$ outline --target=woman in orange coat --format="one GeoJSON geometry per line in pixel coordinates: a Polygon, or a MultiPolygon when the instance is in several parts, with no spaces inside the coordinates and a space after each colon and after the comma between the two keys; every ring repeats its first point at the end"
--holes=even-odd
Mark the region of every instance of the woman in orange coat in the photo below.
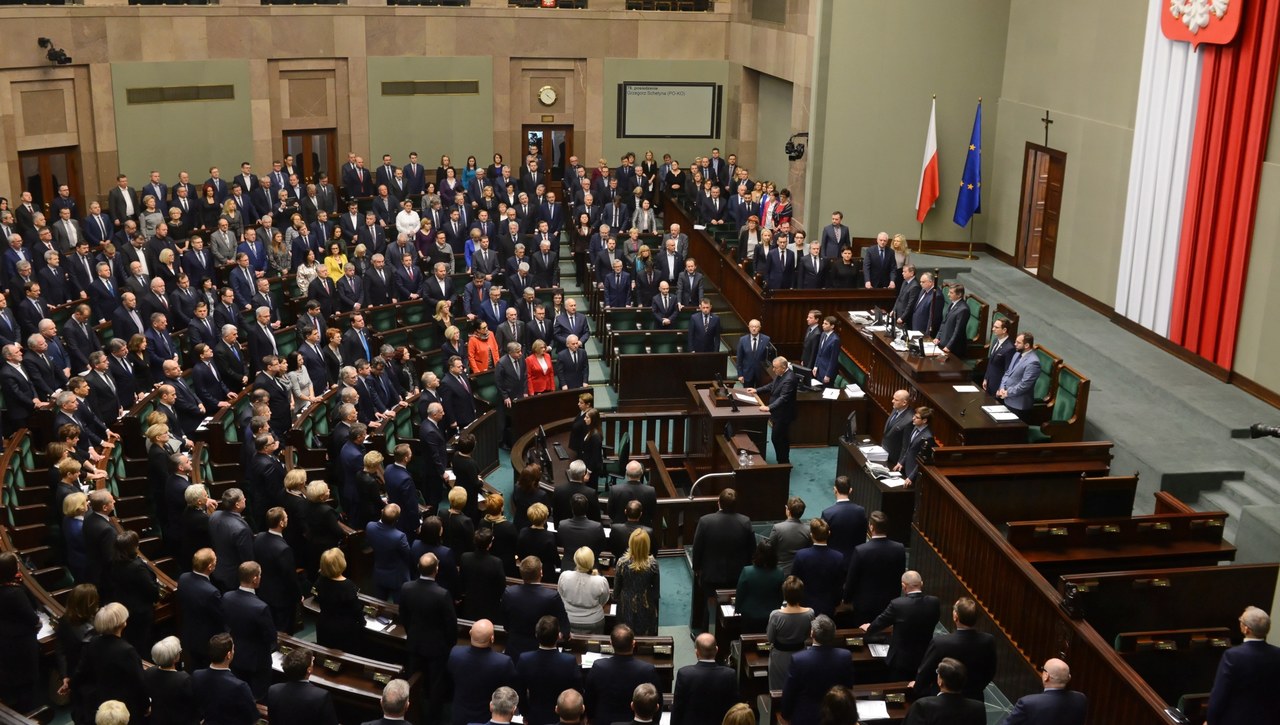
{"type": "Polygon", "coordinates": [[[533,353],[526,358],[527,388],[529,395],[556,390],[555,386],[553,362],[550,354],[546,352],[546,343],[540,339],[536,339],[532,345],[533,353]]]}
{"type": "Polygon", "coordinates": [[[469,369],[472,374],[478,374],[491,369],[500,356],[496,340],[496,336],[490,333],[486,322],[480,322],[477,328],[472,334],[467,344],[467,351],[469,362],[469,369]]]}

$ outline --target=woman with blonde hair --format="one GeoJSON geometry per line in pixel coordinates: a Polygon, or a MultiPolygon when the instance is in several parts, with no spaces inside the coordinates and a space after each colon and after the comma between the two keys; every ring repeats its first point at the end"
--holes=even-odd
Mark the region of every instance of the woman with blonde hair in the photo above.
{"type": "MultiPolygon", "coordinates": [[[[75,581],[81,583],[92,581],[92,573],[83,535],[84,519],[88,510],[88,496],[81,492],[68,494],[62,501],[62,531],[66,549],[65,556],[69,568],[75,581]]],[[[73,460],[68,460],[59,466],[74,464],[76,471],[80,468],[79,463],[73,460]]]]}
{"type": "Polygon", "coordinates": [[[723,719],[721,725],[757,725],[757,720],[755,714],[750,705],[739,702],[730,708],[723,719]]]}
{"type": "Polygon", "coordinates": [[[329,251],[324,260],[324,271],[327,275],[332,283],[336,285],[344,275],[347,262],[347,257],[341,250],[341,245],[336,242],[330,242],[328,249],[329,251]]]}
{"type": "Polygon", "coordinates": [[[894,275],[895,285],[900,287],[903,282],[901,269],[904,265],[910,263],[911,257],[910,247],[904,235],[899,233],[893,235],[890,245],[894,252],[895,258],[895,266],[894,275]]]}
{"type": "Polygon", "coordinates": [[[658,632],[660,589],[660,574],[657,559],[651,555],[651,544],[649,535],[642,527],[632,531],[628,541],[628,550],[618,561],[616,567],[614,597],[618,604],[617,621],[629,625],[637,636],[656,636],[658,632]]]}
{"type": "Polygon", "coordinates": [[[99,634],[83,650],[79,664],[72,676],[70,686],[72,693],[80,693],[83,712],[96,712],[100,705],[109,700],[118,700],[124,703],[134,715],[130,722],[145,723],[148,701],[142,678],[143,673],[142,660],[137,651],[122,636],[128,623],[129,613],[124,604],[113,602],[101,607],[93,616],[93,628],[99,634]]]}
{"type": "Polygon", "coordinates": [[[137,222],[138,232],[146,239],[150,239],[155,236],[156,229],[164,222],[164,216],[157,208],[158,200],[152,195],[145,195],[142,200],[143,209],[138,213],[137,222]]]}
{"type": "Polygon", "coordinates": [[[519,531],[516,543],[516,557],[521,560],[528,556],[537,556],[543,565],[542,581],[549,582],[558,579],[560,558],[558,551],[554,532],[547,530],[546,526],[550,513],[548,506],[538,501],[527,507],[523,519],[527,522],[527,526],[519,531]]]}
{"type": "Polygon", "coordinates": [[[570,621],[571,631],[576,634],[600,634],[604,632],[605,616],[604,608],[610,597],[608,580],[594,568],[596,557],[591,548],[585,546],[577,549],[572,557],[576,569],[563,571],[558,579],[557,586],[570,621]]]}
{"type": "Polygon", "coordinates": [[[535,339],[531,346],[532,353],[526,358],[527,384],[528,395],[534,395],[555,390],[554,364],[551,355],[547,351],[547,344],[541,339],[535,339]]]}
{"type": "Polygon", "coordinates": [[[452,301],[448,299],[442,299],[436,302],[432,319],[442,334],[453,324],[451,311],[452,301]]]}
{"type": "Polygon", "coordinates": [[[363,469],[356,474],[356,502],[355,511],[351,512],[351,525],[361,530],[371,522],[380,520],[383,492],[385,488],[384,470],[384,456],[375,450],[365,453],[362,460],[363,469]]]}
{"type": "Polygon", "coordinates": [[[320,610],[316,623],[316,639],[320,645],[349,652],[356,652],[360,650],[359,640],[365,624],[362,605],[358,596],[359,591],[354,582],[345,577],[347,561],[341,549],[331,548],[321,553],[319,570],[320,576],[315,583],[316,603],[320,610]]]}

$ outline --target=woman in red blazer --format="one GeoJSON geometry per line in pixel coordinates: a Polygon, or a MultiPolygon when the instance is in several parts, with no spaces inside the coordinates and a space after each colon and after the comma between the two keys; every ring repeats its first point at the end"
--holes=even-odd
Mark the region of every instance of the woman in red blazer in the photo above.
{"type": "Polygon", "coordinates": [[[528,394],[532,395],[555,390],[555,385],[553,363],[551,356],[546,350],[546,344],[543,340],[539,339],[533,342],[532,347],[533,353],[526,358],[527,384],[528,394]]]}

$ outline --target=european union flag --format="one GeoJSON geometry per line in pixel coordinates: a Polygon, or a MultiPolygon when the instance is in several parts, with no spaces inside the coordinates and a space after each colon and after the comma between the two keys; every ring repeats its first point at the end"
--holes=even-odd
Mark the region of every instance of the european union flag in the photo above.
{"type": "Polygon", "coordinates": [[[967,153],[963,175],[953,220],[958,225],[962,227],[967,226],[973,214],[981,212],[981,184],[982,106],[979,100],[967,153]]]}

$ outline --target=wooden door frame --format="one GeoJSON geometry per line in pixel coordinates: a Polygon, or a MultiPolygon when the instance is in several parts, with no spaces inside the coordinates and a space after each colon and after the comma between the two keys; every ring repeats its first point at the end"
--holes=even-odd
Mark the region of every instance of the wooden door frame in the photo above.
{"type": "MultiPolygon", "coordinates": [[[[1025,270],[1025,250],[1022,243],[1021,235],[1026,219],[1027,202],[1026,195],[1028,191],[1026,182],[1031,151],[1049,156],[1051,166],[1056,161],[1060,162],[1065,169],[1067,156],[1066,152],[1028,141],[1025,145],[1023,156],[1023,168],[1020,176],[1022,185],[1020,190],[1018,223],[1016,228],[1018,236],[1014,239],[1016,246],[1014,253],[1015,266],[1025,270]]],[[[1052,278],[1051,274],[1041,275],[1037,271],[1037,276],[1052,278]]]]}
{"type": "MultiPolygon", "coordinates": [[[[38,173],[42,180],[51,176],[47,159],[48,154],[65,154],[67,161],[67,176],[60,182],[69,186],[70,194],[73,199],[85,200],[80,171],[81,162],[79,146],[61,146],[57,147],[30,150],[19,152],[18,166],[20,179],[23,190],[27,190],[27,177],[22,171],[22,163],[25,158],[37,157],[38,173]]],[[[48,213],[52,200],[57,197],[57,187],[54,186],[42,201],[39,210],[46,215],[47,220],[50,224],[54,220],[48,213]]],[[[87,210],[87,200],[83,206],[87,210]]],[[[41,189],[42,196],[45,190],[41,189]]],[[[16,202],[11,202],[11,206],[16,202]]]]}
{"type": "Polygon", "coordinates": [[[291,135],[299,136],[303,141],[304,154],[310,143],[309,136],[323,134],[327,140],[328,162],[329,167],[324,169],[318,169],[315,177],[309,182],[304,177],[299,180],[304,187],[308,183],[316,183],[319,171],[323,171],[328,175],[330,185],[340,186],[340,180],[336,179],[337,169],[334,165],[336,161],[337,135],[337,128],[321,128],[291,129],[281,131],[282,152],[281,157],[288,153],[288,140],[291,135]]]}
{"type": "MultiPolygon", "coordinates": [[[[521,148],[519,163],[522,167],[524,156],[528,147],[528,136],[529,130],[537,130],[546,133],[553,131],[558,131],[562,130],[566,132],[566,148],[565,161],[571,156],[577,155],[574,149],[575,135],[575,128],[573,124],[559,123],[522,123],[520,132],[521,148]]],[[[563,201],[565,194],[563,179],[559,182],[562,186],[558,189],[553,189],[551,185],[552,178],[550,172],[551,166],[548,162],[547,168],[541,169],[547,174],[548,190],[556,192],[558,197],[563,201]]],[[[549,155],[544,146],[543,152],[544,163],[549,155]]],[[[518,170],[513,174],[518,176],[518,170]]]]}

